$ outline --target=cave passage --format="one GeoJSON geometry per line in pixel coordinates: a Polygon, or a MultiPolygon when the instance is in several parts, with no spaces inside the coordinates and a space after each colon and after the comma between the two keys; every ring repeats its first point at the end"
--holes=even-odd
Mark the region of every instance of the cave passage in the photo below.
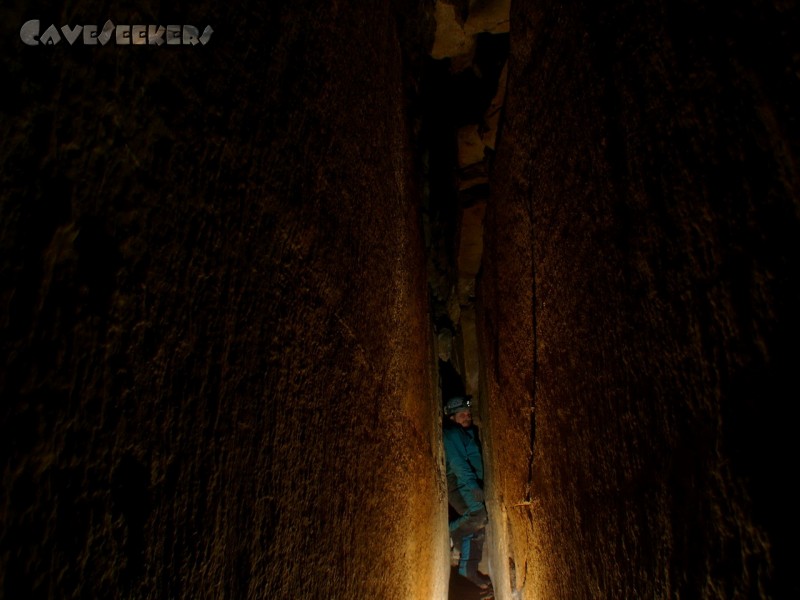
{"type": "MultiPolygon", "coordinates": [[[[479,424],[487,401],[483,391],[476,324],[476,280],[480,273],[483,239],[483,218],[491,193],[489,182],[501,129],[509,43],[507,24],[484,22],[485,31],[466,32],[469,14],[460,22],[451,14],[437,13],[437,32],[431,55],[426,56],[420,69],[417,104],[418,130],[417,148],[424,179],[423,212],[432,321],[431,326],[435,344],[438,379],[437,396],[440,406],[455,396],[471,396],[473,413],[479,424]]],[[[458,561],[451,562],[449,585],[450,598],[480,598],[479,588],[458,574],[458,561]]],[[[480,572],[490,574],[488,544],[480,562],[480,572]]],[[[460,514],[448,506],[449,520],[455,520],[460,514]]]]}

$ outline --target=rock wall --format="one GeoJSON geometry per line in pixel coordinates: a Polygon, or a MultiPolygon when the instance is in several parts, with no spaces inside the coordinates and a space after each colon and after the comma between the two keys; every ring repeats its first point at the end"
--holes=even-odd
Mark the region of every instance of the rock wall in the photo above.
{"type": "Polygon", "coordinates": [[[478,298],[486,391],[485,438],[489,452],[494,576],[499,598],[788,598],[797,596],[795,536],[798,522],[785,465],[794,452],[792,406],[797,393],[799,193],[796,107],[800,98],[796,4],[758,1],[719,9],[695,2],[614,2],[606,7],[546,2],[512,3],[509,91],[484,231],[485,248],[478,298]]]}
{"type": "Polygon", "coordinates": [[[3,503],[0,552],[3,598],[434,598],[447,593],[446,517],[437,411],[420,219],[405,118],[402,61],[394,11],[357,2],[223,3],[160,6],[143,3],[123,10],[87,0],[67,9],[3,6],[2,71],[11,75],[2,97],[2,376],[3,503]],[[103,24],[108,17],[118,23],[211,25],[215,32],[205,46],[24,46],[18,30],[28,18],[55,25],[103,24]]]}

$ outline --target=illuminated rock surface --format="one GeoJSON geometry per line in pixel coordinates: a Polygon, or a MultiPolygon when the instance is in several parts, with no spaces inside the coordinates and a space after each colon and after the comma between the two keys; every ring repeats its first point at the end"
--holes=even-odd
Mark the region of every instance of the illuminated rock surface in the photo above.
{"type": "MultiPolygon", "coordinates": [[[[387,9],[318,7],[296,2],[289,11],[226,8],[221,4],[172,14],[188,22],[213,24],[216,36],[205,48],[23,47],[11,33],[3,36],[4,62],[26,75],[3,101],[12,118],[3,120],[3,441],[5,449],[2,564],[5,598],[409,598],[442,596],[448,580],[446,520],[440,481],[435,378],[419,217],[403,103],[403,75],[394,19],[387,9]]],[[[86,15],[105,15],[100,4],[83,3],[86,15]]]]}
{"type": "Polygon", "coordinates": [[[485,223],[486,247],[479,290],[480,324],[488,397],[483,416],[491,458],[493,525],[496,531],[495,576],[527,598],[785,598],[797,596],[797,515],[782,464],[796,450],[791,406],[797,396],[798,272],[797,79],[797,11],[780,4],[719,12],[691,3],[615,3],[614,8],[566,8],[555,3],[519,3],[512,7],[512,40],[506,114],[485,223]],[[533,446],[531,474],[524,449],[533,446]]]}

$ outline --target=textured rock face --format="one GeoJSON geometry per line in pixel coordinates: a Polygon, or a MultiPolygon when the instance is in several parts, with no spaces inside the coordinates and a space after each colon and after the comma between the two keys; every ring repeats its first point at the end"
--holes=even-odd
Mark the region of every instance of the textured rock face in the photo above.
{"type": "Polygon", "coordinates": [[[520,2],[512,5],[512,42],[506,115],[486,217],[485,248],[479,297],[488,402],[484,403],[491,476],[495,585],[524,598],[787,598],[799,594],[795,576],[797,514],[782,463],[794,450],[793,398],[797,398],[798,210],[797,138],[798,74],[795,5],[762,3],[717,12],[695,3],[614,3],[608,8],[520,2]]]}
{"type": "MultiPolygon", "coordinates": [[[[18,26],[32,16],[21,10],[4,12],[3,69],[16,77],[3,99],[2,310],[2,433],[3,446],[2,587],[5,598],[260,598],[442,598],[447,580],[446,504],[440,488],[438,422],[417,197],[410,183],[409,137],[404,119],[401,59],[393,16],[385,5],[295,2],[286,7],[210,5],[156,12],[158,22],[187,22],[216,29],[209,44],[192,48],[26,47],[19,42],[18,26]]],[[[101,3],[82,2],[81,18],[106,20],[101,3]]],[[[131,22],[153,22],[150,11],[110,16],[131,22]]]]}

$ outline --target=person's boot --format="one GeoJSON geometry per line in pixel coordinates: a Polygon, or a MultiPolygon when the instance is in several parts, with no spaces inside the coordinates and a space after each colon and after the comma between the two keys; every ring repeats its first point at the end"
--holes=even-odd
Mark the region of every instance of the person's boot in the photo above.
{"type": "Polygon", "coordinates": [[[468,580],[475,584],[481,592],[481,598],[494,598],[494,589],[492,586],[492,581],[487,574],[485,575],[476,569],[467,568],[467,573],[465,576],[468,580]]]}
{"type": "Polygon", "coordinates": [[[480,600],[486,600],[494,597],[493,585],[489,577],[479,572],[473,573],[468,573],[466,577],[469,580],[479,588],[480,592],[480,600]]]}
{"type": "Polygon", "coordinates": [[[467,572],[466,578],[469,580],[482,590],[487,590],[492,588],[492,584],[491,579],[487,576],[479,572],[471,573],[467,572]]]}
{"type": "Polygon", "coordinates": [[[479,598],[482,600],[488,600],[494,598],[494,593],[492,585],[490,581],[487,588],[481,589],[479,598]]]}

